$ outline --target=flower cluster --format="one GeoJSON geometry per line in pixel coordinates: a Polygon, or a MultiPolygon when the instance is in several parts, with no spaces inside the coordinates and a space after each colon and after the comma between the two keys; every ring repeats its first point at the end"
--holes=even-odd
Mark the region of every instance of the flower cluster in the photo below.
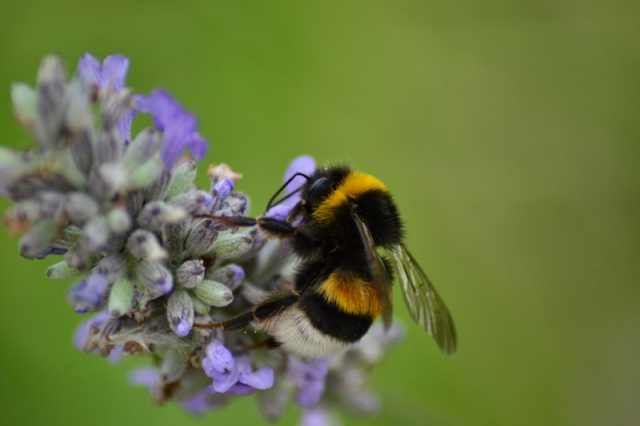
{"type": "MultiPolygon", "coordinates": [[[[279,349],[259,349],[266,336],[254,333],[228,333],[194,326],[216,322],[249,309],[271,292],[283,286],[290,278],[294,263],[279,241],[267,240],[254,229],[239,232],[207,216],[242,216],[248,208],[248,198],[233,189],[240,176],[224,164],[208,167],[209,190],[195,187],[196,161],[203,158],[208,144],[198,132],[198,120],[167,92],[159,88],[146,95],[134,94],[124,86],[129,60],[121,55],[108,56],[102,64],[88,53],[80,59],[75,77],[68,83],[60,59],[48,56],[41,64],[36,87],[15,83],[11,92],[16,118],[39,145],[38,149],[22,153],[0,147],[0,193],[16,202],[3,216],[10,232],[19,237],[20,255],[33,260],[61,254],[64,259],[46,270],[48,278],[78,280],[67,291],[67,300],[77,313],[96,313],[77,328],[74,341],[78,349],[108,357],[112,362],[132,354],[153,356],[158,366],[132,372],[130,383],[146,386],[157,403],[174,400],[190,413],[204,413],[221,407],[234,398],[255,393],[261,411],[266,419],[277,419],[292,400],[305,408],[303,424],[328,424],[332,418],[331,409],[338,406],[362,415],[375,412],[379,403],[367,389],[369,371],[402,337],[402,329],[396,327],[385,333],[375,326],[363,340],[342,354],[324,359],[301,360],[279,349]],[[149,114],[155,127],[143,130],[131,138],[132,121],[137,114],[149,114]]],[[[286,178],[298,171],[311,172],[315,166],[311,157],[299,157],[290,165],[286,178]]],[[[295,195],[267,213],[273,217],[284,217],[297,201],[295,195]]]]}

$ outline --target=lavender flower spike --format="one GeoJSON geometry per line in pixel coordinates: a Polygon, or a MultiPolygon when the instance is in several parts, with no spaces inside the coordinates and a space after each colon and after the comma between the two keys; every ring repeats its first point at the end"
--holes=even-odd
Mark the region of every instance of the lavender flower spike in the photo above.
{"type": "MultiPolygon", "coordinates": [[[[293,401],[304,407],[303,422],[306,426],[325,426],[333,423],[338,408],[363,415],[373,414],[380,404],[367,387],[371,371],[404,336],[397,320],[387,334],[376,324],[361,341],[341,354],[322,359],[299,360],[281,348],[263,349],[269,337],[261,332],[238,332],[200,327],[248,312],[271,292],[291,287],[296,264],[285,244],[268,240],[255,228],[230,229],[218,217],[243,215],[249,204],[247,196],[236,191],[236,183],[242,176],[223,163],[209,166],[207,188],[197,187],[197,160],[203,158],[208,144],[197,131],[198,119],[166,91],[158,88],[145,97],[124,86],[130,60],[121,55],[108,56],[102,63],[88,53],[79,60],[76,76],[68,82],[60,59],[50,55],[41,64],[35,89],[23,83],[13,86],[11,97],[18,121],[34,139],[33,149],[19,152],[0,146],[0,193],[15,203],[5,214],[5,223],[13,236],[19,237],[19,253],[33,260],[62,254],[65,258],[47,269],[49,279],[73,278],[78,281],[65,292],[68,301],[78,314],[97,313],[78,327],[73,340],[77,349],[115,361],[132,354],[146,356],[155,366],[132,373],[130,383],[145,386],[157,404],[173,401],[190,413],[201,414],[222,408],[233,399],[253,394],[265,419],[276,421],[293,401]],[[138,112],[151,115],[155,129],[145,129],[131,139],[131,121],[138,112]],[[187,148],[194,159],[182,157],[187,148]]],[[[288,184],[283,193],[291,197],[268,211],[268,216],[285,220],[301,197],[297,191],[306,180],[300,176],[288,184]]],[[[285,174],[285,182],[296,173],[313,174],[316,162],[307,155],[294,159],[285,174]]]]}

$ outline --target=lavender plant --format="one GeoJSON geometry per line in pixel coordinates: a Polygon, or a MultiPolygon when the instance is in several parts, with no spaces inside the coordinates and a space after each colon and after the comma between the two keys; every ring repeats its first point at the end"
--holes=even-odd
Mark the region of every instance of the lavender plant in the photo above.
{"type": "MultiPolygon", "coordinates": [[[[50,279],[78,279],[65,294],[70,305],[80,314],[94,313],[75,330],[74,346],[88,353],[97,353],[114,361],[132,354],[151,357],[153,366],[132,372],[130,383],[147,387],[154,401],[161,404],[172,399],[190,413],[198,414],[216,410],[236,398],[254,393],[262,415],[269,420],[277,420],[292,401],[304,407],[302,425],[325,425],[336,421],[333,412],[338,407],[364,416],[376,412],[380,403],[368,389],[369,372],[404,335],[399,325],[385,333],[375,325],[367,336],[344,353],[324,359],[300,360],[280,349],[259,348],[266,336],[255,333],[227,333],[193,326],[222,320],[251,308],[270,291],[289,286],[295,261],[279,241],[267,240],[255,229],[237,231],[200,215],[232,216],[245,214],[249,199],[233,189],[240,176],[224,164],[208,167],[209,190],[195,187],[196,163],[206,152],[208,142],[199,135],[197,118],[161,88],[146,96],[134,94],[124,86],[129,60],[120,54],[107,57],[102,64],[88,53],[80,59],[75,76],[68,83],[59,57],[48,57],[42,60],[35,89],[23,83],[13,84],[11,95],[16,118],[39,146],[24,153],[0,147],[0,193],[16,202],[3,216],[10,233],[19,237],[20,254],[29,259],[41,259],[53,254],[64,258],[46,270],[50,279]],[[138,113],[150,115],[154,126],[131,137],[131,122],[138,113]]],[[[311,172],[315,166],[311,157],[298,157],[286,172],[287,177],[298,171],[311,172]]],[[[295,195],[268,213],[275,217],[285,217],[297,200],[295,195]]]]}

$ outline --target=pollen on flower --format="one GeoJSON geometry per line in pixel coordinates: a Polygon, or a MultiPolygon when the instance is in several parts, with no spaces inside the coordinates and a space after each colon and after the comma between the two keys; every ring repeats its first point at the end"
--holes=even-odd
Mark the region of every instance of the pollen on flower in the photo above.
{"type": "MultiPolygon", "coordinates": [[[[77,313],[91,315],[78,326],[73,341],[76,349],[106,357],[113,362],[131,354],[148,355],[151,367],[135,371],[129,378],[132,384],[146,387],[157,404],[173,401],[190,413],[199,414],[223,408],[231,399],[254,394],[265,419],[274,420],[293,402],[305,407],[304,422],[329,417],[338,407],[368,415],[378,407],[367,386],[370,369],[401,339],[401,332],[382,333],[376,327],[359,343],[343,354],[320,360],[301,360],[279,348],[264,349],[265,334],[252,330],[227,333],[195,325],[209,325],[247,311],[270,292],[290,285],[293,266],[285,245],[265,239],[255,228],[239,228],[211,218],[244,215],[250,201],[234,187],[242,176],[223,163],[207,168],[208,188],[196,187],[197,162],[203,158],[209,143],[199,134],[197,117],[163,88],[140,95],[125,86],[130,60],[122,55],[111,55],[101,61],[86,53],[78,63],[76,76],[67,82],[61,60],[53,55],[43,59],[35,87],[22,83],[12,86],[11,97],[17,119],[35,142],[29,152],[16,152],[0,146],[0,194],[15,202],[4,214],[4,223],[13,236],[20,236],[19,254],[33,260],[55,255],[64,257],[45,271],[49,279],[76,279],[66,292],[66,300],[77,313]],[[132,120],[143,113],[151,117],[154,125],[131,136],[132,120]]],[[[285,173],[285,181],[298,172],[311,174],[316,164],[310,156],[297,157],[285,173]]],[[[299,194],[291,194],[301,183],[295,182],[286,190],[291,196],[267,214],[285,217],[299,200],[299,194]]]]}

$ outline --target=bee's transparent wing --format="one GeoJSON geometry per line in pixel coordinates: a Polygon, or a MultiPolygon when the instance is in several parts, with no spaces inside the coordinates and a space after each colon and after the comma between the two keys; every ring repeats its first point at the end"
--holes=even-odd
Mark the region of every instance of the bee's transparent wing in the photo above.
{"type": "Polygon", "coordinates": [[[379,254],[376,249],[374,240],[367,226],[352,207],[351,213],[358,229],[362,241],[364,245],[368,263],[370,267],[373,282],[377,287],[382,314],[383,323],[386,331],[390,328],[392,321],[392,282],[390,277],[379,254]]]}
{"type": "Polygon", "coordinates": [[[427,276],[404,245],[400,244],[389,250],[392,262],[396,270],[406,305],[414,321],[424,327],[428,334],[432,336],[445,354],[450,355],[455,353],[457,345],[457,333],[450,313],[427,276]]]}

